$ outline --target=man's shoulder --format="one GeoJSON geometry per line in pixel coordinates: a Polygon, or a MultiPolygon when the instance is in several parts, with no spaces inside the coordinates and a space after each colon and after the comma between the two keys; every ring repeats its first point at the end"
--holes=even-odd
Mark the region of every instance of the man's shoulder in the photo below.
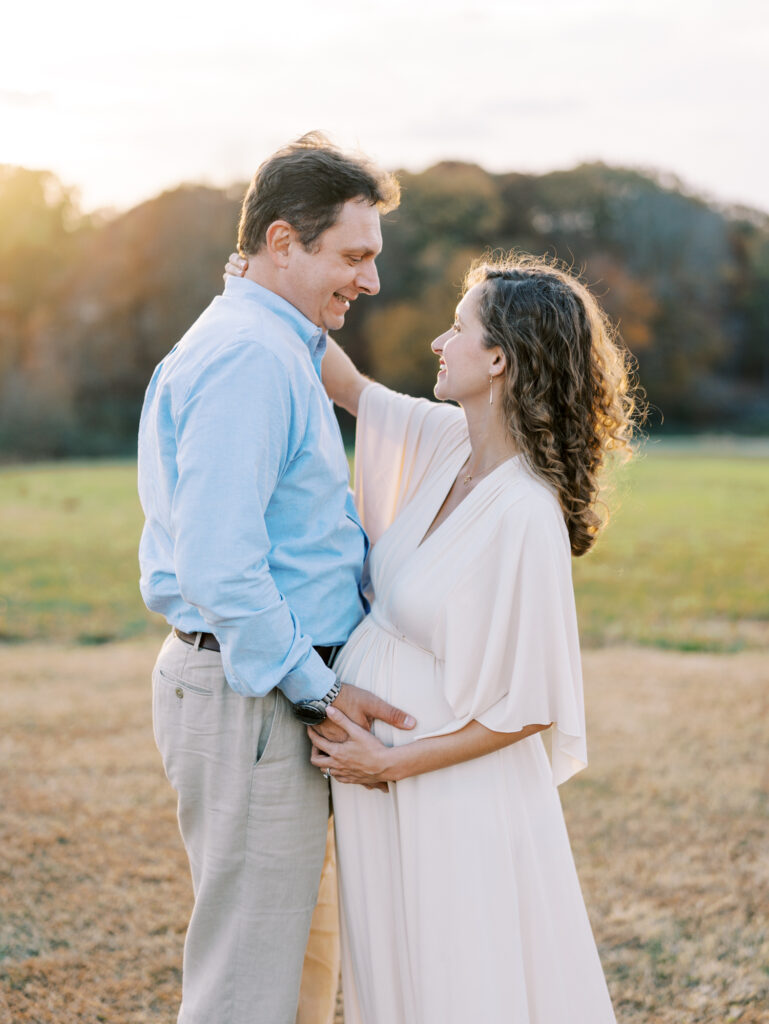
{"type": "Polygon", "coordinates": [[[252,303],[247,304],[229,301],[218,295],[184,335],[176,348],[185,362],[198,356],[206,362],[228,358],[246,363],[281,365],[291,372],[295,371],[298,363],[306,361],[306,350],[293,330],[278,316],[268,308],[252,303]]]}
{"type": "Polygon", "coordinates": [[[283,380],[294,391],[304,377],[310,363],[306,349],[286,324],[270,310],[251,304],[241,309],[242,304],[222,301],[222,296],[217,296],[164,358],[155,371],[160,385],[171,389],[171,393],[181,398],[215,378],[239,375],[265,382],[283,380]]]}

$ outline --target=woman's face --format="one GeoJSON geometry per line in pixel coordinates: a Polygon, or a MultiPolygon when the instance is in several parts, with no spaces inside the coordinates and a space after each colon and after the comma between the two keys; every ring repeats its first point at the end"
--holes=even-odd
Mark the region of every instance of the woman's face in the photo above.
{"type": "Polygon", "coordinates": [[[457,307],[454,323],[451,328],[433,341],[431,347],[440,358],[438,377],[434,389],[435,397],[440,400],[450,399],[463,405],[478,399],[488,400],[490,375],[496,376],[505,365],[499,347],[488,348],[483,344],[484,333],[478,312],[481,285],[476,285],[467,292],[457,307]]]}

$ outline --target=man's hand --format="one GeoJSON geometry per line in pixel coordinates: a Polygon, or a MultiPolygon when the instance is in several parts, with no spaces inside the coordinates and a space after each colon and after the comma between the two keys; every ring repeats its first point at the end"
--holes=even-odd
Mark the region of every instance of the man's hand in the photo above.
{"type": "MultiPolygon", "coordinates": [[[[417,721],[410,715],[384,701],[370,692],[349,684],[342,684],[339,694],[332,704],[352,721],[369,732],[374,721],[378,719],[400,729],[413,729],[417,721]]],[[[316,731],[327,739],[339,743],[346,741],[349,735],[328,718],[315,727],[316,731]]]]}

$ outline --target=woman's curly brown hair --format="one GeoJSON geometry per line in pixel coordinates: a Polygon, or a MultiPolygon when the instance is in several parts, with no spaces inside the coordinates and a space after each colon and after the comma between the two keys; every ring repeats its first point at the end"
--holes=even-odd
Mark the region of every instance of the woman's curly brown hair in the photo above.
{"type": "Polygon", "coordinates": [[[472,265],[465,280],[465,292],[480,284],[478,309],[487,347],[499,346],[507,357],[502,407],[513,438],[532,469],[556,490],[565,519],[574,556],[589,551],[605,521],[598,513],[599,473],[608,451],[629,457],[640,403],[633,376],[633,360],[593,296],[575,277],[549,260],[513,253],[497,258],[483,258],[472,265]]]}

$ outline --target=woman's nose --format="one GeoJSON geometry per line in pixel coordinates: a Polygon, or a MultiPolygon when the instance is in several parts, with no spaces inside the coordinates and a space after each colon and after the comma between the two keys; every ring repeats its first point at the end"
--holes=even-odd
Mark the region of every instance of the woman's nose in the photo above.
{"type": "Polygon", "coordinates": [[[431,345],[431,349],[434,353],[439,354],[443,351],[444,344],[444,340],[448,332],[445,332],[432,341],[431,345]]]}

